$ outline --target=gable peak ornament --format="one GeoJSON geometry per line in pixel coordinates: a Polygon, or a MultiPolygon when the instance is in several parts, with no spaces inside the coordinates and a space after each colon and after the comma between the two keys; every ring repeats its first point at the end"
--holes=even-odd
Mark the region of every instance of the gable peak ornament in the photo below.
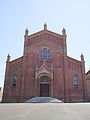
{"type": "Polygon", "coordinates": [[[44,26],[44,30],[47,30],[47,24],[45,22],[44,26]]]}

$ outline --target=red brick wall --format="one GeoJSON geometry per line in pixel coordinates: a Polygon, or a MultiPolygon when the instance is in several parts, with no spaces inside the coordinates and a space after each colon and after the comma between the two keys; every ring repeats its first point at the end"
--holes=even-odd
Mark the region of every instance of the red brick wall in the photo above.
{"type": "Polygon", "coordinates": [[[17,102],[24,101],[32,97],[35,97],[37,93],[37,96],[39,96],[39,80],[37,80],[35,78],[35,72],[36,66],[40,66],[44,63],[43,62],[40,57],[40,50],[45,46],[46,46],[50,49],[51,55],[51,59],[46,61],[46,65],[48,66],[52,65],[53,67],[54,78],[53,79],[53,97],[57,98],[61,98],[65,100],[66,102],[79,101],[84,101],[85,98],[86,100],[86,87],[83,86],[83,80],[85,85],[86,84],[85,81],[84,77],[83,77],[85,73],[81,70],[82,62],[76,60],[69,57],[65,56],[65,51],[67,54],[65,40],[63,40],[63,36],[59,35],[49,31],[41,31],[41,32],[34,34],[30,36],[25,36],[24,53],[23,58],[18,59],[8,63],[7,66],[5,81],[4,92],[3,100],[7,102],[17,102]],[[79,83],[79,87],[77,88],[73,88],[73,82],[72,78],[73,74],[77,74],[78,75],[79,83]],[[12,87],[11,85],[11,81],[13,74],[17,74],[18,79],[17,80],[17,84],[16,88],[12,87]],[[36,81],[37,81],[37,90],[36,87],[35,80],[36,81]]]}
{"type": "Polygon", "coordinates": [[[3,100],[5,100],[7,102],[19,102],[21,91],[21,87],[22,73],[22,67],[23,69],[22,64],[23,66],[22,59],[24,58],[19,58],[21,59],[18,59],[12,62],[8,63],[7,64],[5,77],[4,88],[3,100]],[[13,87],[12,84],[12,78],[15,73],[17,76],[17,78],[16,87],[13,87]]]}

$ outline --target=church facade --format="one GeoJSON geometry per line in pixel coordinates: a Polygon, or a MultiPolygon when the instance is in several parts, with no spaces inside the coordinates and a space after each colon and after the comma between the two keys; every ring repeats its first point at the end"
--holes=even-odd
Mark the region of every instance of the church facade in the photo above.
{"type": "Polygon", "coordinates": [[[66,31],[63,27],[62,33],[61,35],[48,30],[47,31],[47,26],[48,25],[44,24],[44,28],[43,30],[33,34],[29,35],[29,33],[28,29],[25,30],[24,41],[24,49],[23,56],[17,59],[10,61],[10,57],[8,54],[7,58],[6,67],[5,78],[3,96],[3,101],[6,102],[24,102],[29,99],[35,97],[52,97],[57,98],[64,101],[65,102],[74,102],[87,101],[87,90],[86,85],[85,70],[85,66],[84,57],[82,53],[81,56],[81,61],[72,58],[67,55],[67,38],[66,31]]]}

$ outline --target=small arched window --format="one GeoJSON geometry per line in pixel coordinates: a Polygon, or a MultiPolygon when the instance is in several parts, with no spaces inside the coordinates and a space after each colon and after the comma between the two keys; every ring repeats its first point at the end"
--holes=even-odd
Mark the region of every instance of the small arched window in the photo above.
{"type": "Polygon", "coordinates": [[[17,74],[13,75],[12,80],[12,86],[16,86],[17,76],[15,75],[17,74]]]}
{"type": "Polygon", "coordinates": [[[50,50],[47,48],[43,48],[41,51],[41,57],[42,59],[46,59],[50,58],[50,50]]]}
{"type": "Polygon", "coordinates": [[[73,84],[74,88],[78,88],[78,76],[77,75],[73,75],[73,84]]]}

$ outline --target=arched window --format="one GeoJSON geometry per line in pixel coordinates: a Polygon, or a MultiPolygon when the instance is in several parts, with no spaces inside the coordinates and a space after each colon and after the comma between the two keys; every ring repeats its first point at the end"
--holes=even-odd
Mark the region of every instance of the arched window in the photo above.
{"type": "Polygon", "coordinates": [[[78,76],[77,75],[73,75],[73,82],[74,88],[78,88],[78,76]]]}
{"type": "Polygon", "coordinates": [[[16,84],[17,76],[15,75],[13,75],[12,80],[12,86],[16,86],[16,84]]]}
{"type": "Polygon", "coordinates": [[[49,48],[43,48],[41,51],[41,57],[42,59],[46,59],[50,58],[50,50],[47,49],[49,48]]]}

